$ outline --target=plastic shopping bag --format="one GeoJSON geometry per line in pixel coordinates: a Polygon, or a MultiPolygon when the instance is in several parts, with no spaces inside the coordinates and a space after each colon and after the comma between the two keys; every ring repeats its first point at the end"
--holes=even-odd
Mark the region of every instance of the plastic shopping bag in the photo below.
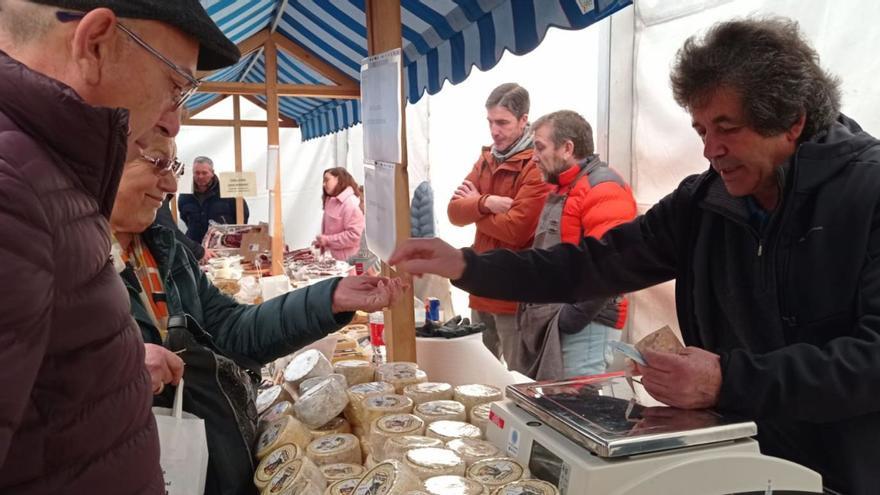
{"type": "Polygon", "coordinates": [[[182,395],[184,383],[182,379],[177,388],[172,409],[158,407],[154,407],[153,411],[157,424],[160,442],[160,462],[164,477],[167,495],[203,495],[205,486],[208,460],[208,451],[204,421],[196,416],[182,411],[182,395]]]}

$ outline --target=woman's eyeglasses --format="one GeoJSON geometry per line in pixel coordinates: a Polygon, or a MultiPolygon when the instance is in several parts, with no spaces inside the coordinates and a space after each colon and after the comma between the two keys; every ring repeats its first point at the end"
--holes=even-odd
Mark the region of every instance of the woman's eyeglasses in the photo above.
{"type": "Polygon", "coordinates": [[[141,153],[141,158],[153,165],[158,174],[163,175],[170,173],[176,178],[180,177],[184,172],[184,164],[175,157],[169,158],[154,158],[141,153]]]}

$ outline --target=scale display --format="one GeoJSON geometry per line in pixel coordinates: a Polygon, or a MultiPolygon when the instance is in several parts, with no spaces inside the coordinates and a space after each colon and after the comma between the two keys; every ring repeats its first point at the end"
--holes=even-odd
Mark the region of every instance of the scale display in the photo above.
{"type": "Polygon", "coordinates": [[[617,457],[725,441],[753,436],[758,432],[755,423],[708,410],[684,410],[661,406],[645,406],[645,396],[641,400],[622,372],[553,382],[539,382],[508,386],[506,395],[518,405],[585,448],[602,457],[617,457]]]}

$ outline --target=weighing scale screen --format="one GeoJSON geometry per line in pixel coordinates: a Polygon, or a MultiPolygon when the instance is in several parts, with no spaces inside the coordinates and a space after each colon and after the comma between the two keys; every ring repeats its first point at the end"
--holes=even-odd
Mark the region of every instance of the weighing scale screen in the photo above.
{"type": "Polygon", "coordinates": [[[539,479],[550,482],[556,486],[560,486],[560,482],[564,461],[535,440],[532,444],[528,467],[533,476],[539,479]]]}

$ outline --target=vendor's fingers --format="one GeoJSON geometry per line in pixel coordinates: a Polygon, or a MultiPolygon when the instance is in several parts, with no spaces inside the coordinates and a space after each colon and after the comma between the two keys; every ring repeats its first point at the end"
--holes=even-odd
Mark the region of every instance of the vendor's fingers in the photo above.
{"type": "Polygon", "coordinates": [[[682,356],[676,353],[660,352],[647,349],[642,353],[648,367],[661,372],[671,372],[680,368],[681,364],[682,356]]]}

